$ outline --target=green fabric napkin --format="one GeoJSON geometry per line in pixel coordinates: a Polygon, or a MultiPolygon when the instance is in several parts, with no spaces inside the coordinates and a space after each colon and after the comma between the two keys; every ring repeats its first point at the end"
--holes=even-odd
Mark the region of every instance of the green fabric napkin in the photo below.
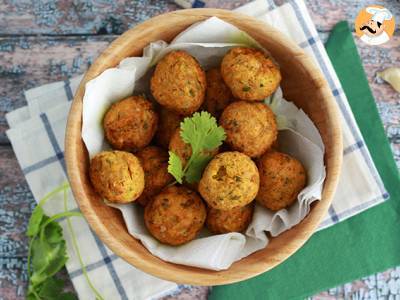
{"type": "Polygon", "coordinates": [[[373,159],[387,190],[391,197],[389,201],[368,210],[347,220],[322,231],[315,233],[312,237],[302,248],[286,261],[272,270],[256,277],[239,283],[223,286],[217,286],[213,288],[209,299],[301,299],[321,291],[400,264],[400,177],[370,89],[350,30],[347,22],[340,22],[334,28],[326,45],[326,49],[335,69],[373,159]]]}

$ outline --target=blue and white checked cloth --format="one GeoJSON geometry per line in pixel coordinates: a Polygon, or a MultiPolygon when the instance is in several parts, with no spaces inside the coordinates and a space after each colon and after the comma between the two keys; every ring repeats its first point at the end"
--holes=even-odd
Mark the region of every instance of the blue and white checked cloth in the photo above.
{"type": "MultiPolygon", "coordinates": [[[[310,55],[320,67],[327,80],[341,111],[344,143],[344,153],[343,169],[336,195],[327,215],[320,227],[320,230],[346,219],[388,199],[388,195],[374,165],[354,118],[345,95],[305,6],[302,0],[293,0],[277,8],[272,1],[257,0],[238,9],[240,12],[257,17],[277,28],[290,37],[310,55]]],[[[28,183],[36,200],[38,200],[66,180],[66,171],[63,151],[66,120],[72,98],[82,76],[67,81],[48,84],[25,92],[28,105],[6,115],[10,128],[7,133],[28,183]]],[[[84,261],[89,271],[89,275],[96,287],[106,299],[152,299],[180,290],[180,285],[155,278],[136,269],[112,253],[96,236],[91,230],[83,218],[71,218],[84,261]]],[[[67,230],[64,230],[70,258],[67,263],[67,269],[80,299],[95,299],[87,285],[82,273],[67,230]]],[[[56,199],[48,202],[45,208],[48,215],[63,211],[61,195],[56,199]]],[[[69,209],[74,210],[78,209],[71,193],[69,193],[69,209]]],[[[60,224],[66,229],[64,220],[60,224]]]]}

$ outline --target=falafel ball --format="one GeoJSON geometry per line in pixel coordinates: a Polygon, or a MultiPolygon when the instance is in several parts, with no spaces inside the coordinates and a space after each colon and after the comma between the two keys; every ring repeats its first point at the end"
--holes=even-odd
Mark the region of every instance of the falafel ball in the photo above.
{"type": "Polygon", "coordinates": [[[222,210],[211,208],[209,208],[206,221],[206,224],[209,230],[214,233],[220,234],[232,232],[242,232],[246,230],[252,219],[254,208],[254,202],[242,207],[238,207],[228,210],[222,210]]]}
{"type": "Polygon", "coordinates": [[[254,162],[245,154],[238,152],[224,152],[215,156],[207,166],[199,183],[199,191],[201,195],[211,208],[225,210],[229,210],[238,207],[242,207],[253,201],[257,194],[259,187],[259,175],[258,170],[254,162]]]}
{"type": "Polygon", "coordinates": [[[168,110],[162,107],[159,112],[159,118],[158,129],[155,136],[155,140],[158,145],[166,149],[168,149],[171,138],[177,128],[179,128],[180,124],[184,117],[172,111],[168,110]]]}
{"type": "MultiPolygon", "coordinates": [[[[192,154],[192,150],[191,145],[184,142],[180,134],[180,128],[177,128],[174,133],[170,141],[169,150],[175,153],[180,159],[182,163],[182,166],[185,166],[192,154]]],[[[220,148],[217,148],[212,150],[203,152],[205,155],[214,156],[218,153],[219,149],[220,148]]]]}
{"type": "Polygon", "coordinates": [[[152,103],[141,96],[132,96],[113,104],[106,113],[103,120],[103,125],[106,138],[113,148],[120,150],[131,151],[136,151],[148,145],[152,139],[157,129],[158,117],[157,113],[154,111],[152,103]]]}
{"type": "Polygon", "coordinates": [[[272,146],[277,137],[277,125],[274,114],[270,108],[263,103],[252,103],[244,101],[238,101],[230,104],[224,111],[220,118],[219,123],[224,129],[227,137],[225,141],[232,149],[242,152],[251,157],[257,157],[261,155],[272,146]]]}
{"type": "Polygon", "coordinates": [[[205,99],[204,104],[204,108],[214,116],[214,117],[218,118],[227,105],[233,101],[233,96],[229,88],[223,80],[220,72],[220,68],[214,68],[206,71],[207,86],[205,99]]]}
{"type": "Polygon", "coordinates": [[[306,186],[306,172],[302,164],[294,158],[286,154],[275,151],[268,151],[258,160],[257,165],[259,169],[260,177],[260,188],[258,193],[256,199],[260,204],[271,210],[276,211],[287,207],[294,203],[299,193],[306,186]]]}
{"type": "Polygon", "coordinates": [[[244,100],[251,101],[260,101],[271,95],[279,86],[281,79],[281,74],[278,66],[268,57],[261,51],[256,49],[242,47],[238,47],[230,50],[224,57],[221,64],[221,73],[224,80],[231,90],[234,97],[244,100]]]}
{"type": "Polygon", "coordinates": [[[206,78],[204,72],[196,59],[184,51],[178,50],[169,53],[158,62],[154,73],[151,79],[151,92],[158,103],[167,108],[183,115],[189,115],[198,110],[204,101],[206,86],[206,78]]]}
{"type": "Polygon", "coordinates": [[[144,189],[145,183],[144,172],[139,160],[136,156],[128,152],[120,151],[103,151],[93,157],[90,164],[89,172],[91,183],[98,194],[110,202],[123,203],[133,202],[140,196],[144,189]]]}
{"type": "Polygon", "coordinates": [[[144,218],[146,227],[156,239],[163,243],[171,245],[180,245],[188,242],[194,239],[203,226],[206,218],[206,207],[197,193],[183,186],[171,186],[166,188],[152,199],[145,208],[144,218]]]}
{"type": "Polygon", "coordinates": [[[138,199],[139,203],[145,206],[148,202],[150,198],[157,194],[169,183],[173,181],[173,177],[168,171],[168,162],[169,156],[167,152],[163,149],[158,147],[153,146],[149,146],[136,153],[139,159],[143,168],[145,177],[145,187],[143,192],[138,199]]]}

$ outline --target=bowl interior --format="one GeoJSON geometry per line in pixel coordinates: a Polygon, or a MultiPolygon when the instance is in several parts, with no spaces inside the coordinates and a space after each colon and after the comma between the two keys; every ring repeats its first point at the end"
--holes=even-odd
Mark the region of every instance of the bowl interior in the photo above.
{"type": "Polygon", "coordinates": [[[74,98],[67,125],[66,144],[66,158],[69,177],[73,193],[90,225],[105,244],[118,255],[136,267],[150,274],[175,282],[199,285],[215,285],[236,282],[255,276],[272,268],[286,259],[305,243],[325,215],[331,201],[338,181],[342,155],[342,143],[338,112],[333,98],[325,80],[313,61],[297,46],[276,30],[262,22],[247,16],[222,10],[210,9],[198,9],[194,10],[183,10],[158,16],[147,21],[126,32],[109,46],[93,64],[86,74],[74,98]],[[89,157],[81,138],[82,101],[85,83],[108,68],[116,66],[123,58],[131,56],[140,56],[144,47],[153,41],[160,40],[170,41],[178,34],[192,24],[215,15],[249,34],[271,53],[281,67],[283,80],[281,85],[285,98],[293,102],[307,113],[319,130],[326,148],[325,159],[327,175],[324,186],[322,199],[313,206],[309,214],[299,225],[271,240],[267,247],[233,264],[228,270],[214,271],[169,263],[154,256],[135,239],[128,234],[122,218],[118,211],[105,205],[93,190],[88,178],[89,157]]]}

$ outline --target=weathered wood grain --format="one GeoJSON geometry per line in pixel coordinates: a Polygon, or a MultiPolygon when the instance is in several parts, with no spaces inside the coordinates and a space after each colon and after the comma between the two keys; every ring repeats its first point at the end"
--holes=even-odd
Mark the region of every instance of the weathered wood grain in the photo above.
{"type": "MultiPolygon", "coordinates": [[[[0,2],[0,35],[53,34],[118,34],[152,16],[168,11],[174,10],[178,8],[172,1],[162,0],[126,1],[122,0],[88,1],[90,0],[78,1],[55,0],[47,1],[29,1],[11,0],[0,2]]],[[[339,21],[345,19],[349,20],[352,24],[360,9],[374,2],[367,0],[328,0],[324,1],[316,0],[305,0],[319,30],[328,31],[339,21]]],[[[205,0],[207,7],[232,9],[251,1],[243,0],[223,1],[219,0],[205,0]]],[[[378,3],[388,8],[396,16],[400,16],[400,6],[397,0],[383,0],[378,3]]],[[[286,0],[276,0],[277,5],[286,0]]]]}
{"type": "MultiPolygon", "coordinates": [[[[27,282],[26,264],[28,239],[26,238],[25,233],[31,212],[35,205],[34,199],[21,171],[11,146],[0,146],[0,249],[0,299],[24,299],[27,282]]],[[[73,291],[72,284],[65,269],[63,269],[58,276],[66,281],[66,290],[73,291]]]]}
{"type": "Polygon", "coordinates": [[[0,294],[1,299],[11,300],[12,299],[24,299],[25,292],[26,288],[27,277],[26,270],[26,258],[14,258],[0,257],[0,294]]]}
{"type": "MultiPolygon", "coordinates": [[[[27,272],[26,265],[27,261],[26,257],[21,258],[7,257],[0,257],[0,299],[9,300],[24,300],[28,282],[27,272]]],[[[72,283],[69,278],[69,276],[65,268],[64,268],[57,274],[57,278],[61,279],[65,282],[64,291],[67,292],[74,292],[74,289],[72,283]]]]}
{"type": "Polygon", "coordinates": [[[27,239],[24,233],[26,229],[31,212],[34,206],[34,200],[13,152],[12,148],[8,146],[0,146],[0,204],[0,258],[24,258],[27,253],[27,239]]]}
{"type": "Polygon", "coordinates": [[[5,116],[6,113],[26,104],[23,91],[43,84],[65,79],[84,73],[92,61],[116,36],[112,35],[104,36],[75,36],[71,37],[67,36],[45,37],[12,37],[0,38],[0,144],[6,144],[8,141],[5,135],[5,131],[7,127],[5,116]]]}
{"type": "Polygon", "coordinates": [[[82,1],[55,0],[45,1],[27,1],[12,0],[0,2],[0,34],[4,35],[47,34],[120,34],[125,31],[130,27],[146,19],[150,16],[154,16],[163,12],[177,9],[177,6],[166,0],[127,1],[121,0],[115,1],[111,0],[97,1],[84,0],[82,1]]]}

